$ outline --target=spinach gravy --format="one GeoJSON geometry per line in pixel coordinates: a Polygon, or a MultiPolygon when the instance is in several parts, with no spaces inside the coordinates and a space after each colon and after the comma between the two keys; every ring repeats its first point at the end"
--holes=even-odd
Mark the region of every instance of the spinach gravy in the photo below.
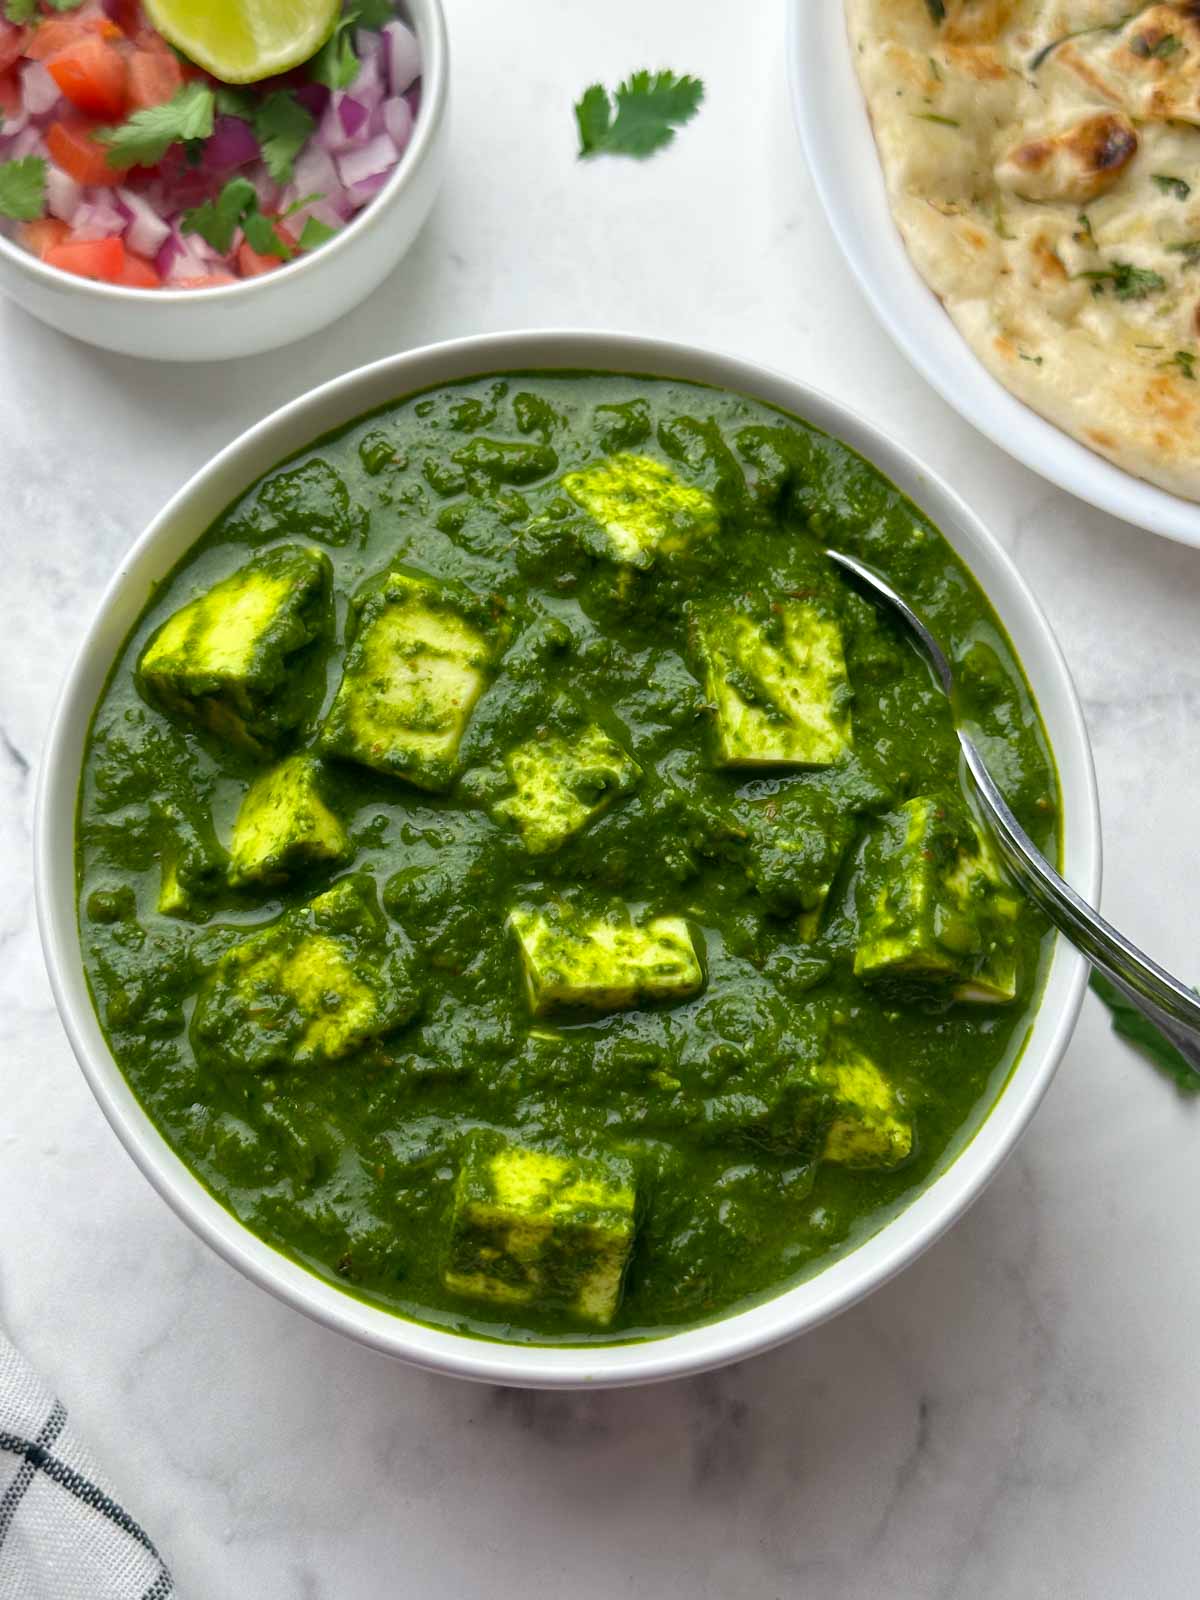
{"type": "Polygon", "coordinates": [[[886,572],[948,644],[963,682],[963,707],[1019,819],[1052,859],[1057,853],[1058,785],[1044,729],[1012,648],[983,594],[932,524],[862,457],[798,419],[734,393],[645,377],[531,372],[493,376],[402,399],[267,474],[221,516],[156,590],[122,649],[95,713],[78,802],[79,915],[90,990],[116,1060],[161,1134],[215,1196],[261,1239],[364,1300],[423,1322],[496,1339],[566,1343],[661,1336],[779,1292],[855,1248],[942,1171],[987,1114],[1022,1045],[1050,951],[1046,926],[1005,879],[965,800],[949,708],[897,623],[854,591],[822,553],[832,543],[886,572]]]}

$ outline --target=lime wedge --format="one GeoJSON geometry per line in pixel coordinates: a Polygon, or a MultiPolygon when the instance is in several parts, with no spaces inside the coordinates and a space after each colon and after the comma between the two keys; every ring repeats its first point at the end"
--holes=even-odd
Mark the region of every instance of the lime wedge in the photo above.
{"type": "Polygon", "coordinates": [[[169,43],[216,78],[228,84],[251,83],[293,69],[311,58],[329,38],[341,12],[340,0],[145,0],[145,9],[153,25],[169,43]]]}

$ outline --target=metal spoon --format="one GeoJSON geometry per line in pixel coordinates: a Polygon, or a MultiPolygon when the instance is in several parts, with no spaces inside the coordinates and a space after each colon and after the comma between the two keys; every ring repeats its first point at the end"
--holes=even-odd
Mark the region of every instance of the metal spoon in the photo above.
{"type": "Polygon", "coordinates": [[[1029,898],[1093,965],[1172,1043],[1193,1069],[1200,1074],[1200,997],[1141,952],[1080,897],[1048,863],[1020,825],[988,771],[978,747],[957,722],[955,683],[950,661],[922,619],[883,577],[866,565],[839,551],[827,549],[824,554],[899,612],[917,638],[939,684],[955,712],[957,733],[966,765],[986,817],[1006,865],[1029,898]]]}

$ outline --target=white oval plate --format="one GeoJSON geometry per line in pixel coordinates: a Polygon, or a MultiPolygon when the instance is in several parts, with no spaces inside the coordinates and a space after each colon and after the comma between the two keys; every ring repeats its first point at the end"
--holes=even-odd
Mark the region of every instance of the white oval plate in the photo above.
{"type": "Polygon", "coordinates": [[[805,154],[828,221],[849,266],[881,323],[915,368],[967,421],[1017,460],[1087,502],[1144,529],[1190,545],[1200,545],[1200,506],[1148,484],[1101,458],[1011,395],[979,362],[912,263],[892,218],[874,136],[852,59],[842,0],[790,0],[787,55],[793,110],[805,154]]]}

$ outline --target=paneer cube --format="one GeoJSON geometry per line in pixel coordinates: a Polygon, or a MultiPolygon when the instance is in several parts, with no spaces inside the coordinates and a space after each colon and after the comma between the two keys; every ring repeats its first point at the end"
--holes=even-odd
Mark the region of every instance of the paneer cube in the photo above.
{"type": "Polygon", "coordinates": [[[345,828],[321,795],[321,763],[309,753],[296,753],[258,777],[248,791],[239,810],[230,845],[229,883],[234,886],[282,882],[311,864],[337,862],[346,856],[349,846],[345,828]]]}
{"type": "Polygon", "coordinates": [[[959,801],[949,797],[923,796],[912,799],[884,818],[880,833],[867,845],[859,889],[860,936],[854,963],[855,974],[867,980],[908,980],[945,987],[956,1000],[1006,1003],[1014,998],[1017,986],[1015,924],[1020,904],[1006,885],[994,854],[959,801]]]}
{"type": "Polygon", "coordinates": [[[813,603],[786,600],[773,610],[769,620],[760,622],[743,612],[707,610],[694,617],[693,638],[708,698],[714,708],[717,763],[723,767],[746,768],[777,766],[820,768],[834,765],[851,746],[850,692],[839,624],[813,603]]]}
{"type": "Polygon", "coordinates": [[[892,1086],[867,1055],[840,1042],[834,1044],[818,1067],[798,1070],[786,1079],[764,1132],[768,1145],[807,1155],[812,1161],[826,1161],[855,1168],[890,1168],[900,1164],[912,1153],[913,1127],[900,1113],[892,1086]]]}
{"type": "Polygon", "coordinates": [[[796,936],[807,941],[815,937],[835,877],[855,832],[855,819],[832,797],[802,779],[793,780],[781,793],[749,802],[744,809],[748,832],[747,873],[771,914],[789,919],[796,936]]]}
{"type": "Polygon", "coordinates": [[[519,943],[531,1008],[536,1017],[564,1008],[582,1008],[603,1013],[642,1005],[681,1000],[700,992],[704,983],[703,970],[686,920],[676,917],[656,917],[637,925],[624,905],[590,917],[563,903],[536,908],[517,907],[508,918],[519,943]]]}
{"type": "Polygon", "coordinates": [[[259,754],[274,749],[310,709],[314,687],[308,647],[329,630],[329,560],[319,551],[293,545],[267,550],[173,614],[153,635],[138,662],[137,681],[144,696],[167,711],[184,715],[220,737],[259,754]]]}
{"type": "Polygon", "coordinates": [[[208,914],[204,905],[226,882],[226,872],[224,856],[207,815],[173,801],[161,801],[154,805],[160,865],[160,887],[156,909],[163,915],[182,918],[203,918],[208,914]]]}
{"type": "Polygon", "coordinates": [[[284,914],[275,923],[229,949],[221,956],[202,989],[192,1021],[192,1040],[198,1056],[232,1069],[268,1070],[340,1060],[406,1023],[415,1013],[418,1000],[406,958],[378,905],[373,879],[363,874],[344,878],[305,906],[284,914]]]}
{"type": "Polygon", "coordinates": [[[507,1142],[498,1134],[481,1132],[468,1137],[457,1180],[442,1275],[447,1290],[501,1308],[526,1307],[544,1315],[562,1315],[603,1328],[610,1325],[619,1307],[636,1228],[636,1178],[630,1162],[612,1155],[601,1160],[562,1156],[507,1142]]]}
{"type": "Polygon", "coordinates": [[[654,458],[621,452],[563,476],[562,485],[570,497],[589,515],[596,527],[596,538],[589,541],[598,553],[627,566],[644,569],[652,566],[658,554],[681,551],[696,539],[711,536],[719,529],[719,515],[715,501],[704,491],[687,485],[654,458]]]}
{"type": "Polygon", "coordinates": [[[616,798],[632,789],[641,777],[641,768],[615,740],[594,724],[570,738],[533,739],[510,750],[505,762],[516,793],[501,798],[493,807],[495,817],[513,821],[527,850],[534,855],[553,853],[597,816],[616,798]]]}
{"type": "Polygon", "coordinates": [[[346,659],[344,676],[321,733],[321,749],[434,792],[448,789],[456,774],[458,748],[474,705],[485,688],[493,652],[487,638],[467,620],[450,595],[428,580],[396,571],[371,588],[359,602],[358,629],[346,659]]]}

